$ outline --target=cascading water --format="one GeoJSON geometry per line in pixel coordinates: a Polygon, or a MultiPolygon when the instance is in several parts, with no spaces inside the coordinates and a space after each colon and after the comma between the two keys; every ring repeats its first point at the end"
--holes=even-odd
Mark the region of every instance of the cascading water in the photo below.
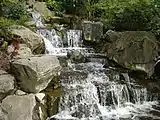
{"type": "MultiPolygon", "coordinates": [[[[46,54],[55,55],[59,55],[66,56],[68,52],[70,52],[76,50],[77,50],[83,53],[88,53],[93,52],[93,49],[83,48],[82,47],[82,40],[81,35],[82,37],[82,31],[80,30],[67,30],[65,40],[67,37],[67,47],[64,47],[63,43],[64,43],[61,37],[59,37],[56,31],[55,30],[55,29],[50,30],[44,29],[41,29],[37,30],[37,32],[38,33],[43,37],[45,44],[46,50],[46,54]]],[[[35,11],[30,11],[30,12],[32,15],[33,19],[36,24],[37,27],[43,27],[45,26],[42,22],[41,14],[35,11]]]]}
{"type": "Polygon", "coordinates": [[[82,40],[81,35],[82,37],[82,31],[78,30],[68,30],[67,33],[68,47],[82,47],[82,40]]]}
{"type": "Polygon", "coordinates": [[[115,74],[111,80],[107,75],[108,71],[112,70],[103,68],[103,64],[95,62],[91,62],[87,63],[83,63],[74,65],[75,70],[67,71],[64,72],[61,79],[61,83],[64,93],[60,99],[59,106],[59,113],[51,117],[50,119],[55,118],[53,119],[60,120],[125,120],[152,120],[156,119],[156,120],[160,119],[160,115],[155,115],[151,112],[155,112],[160,114],[160,110],[157,110],[154,106],[160,107],[157,100],[158,95],[152,95],[148,93],[147,89],[142,87],[131,81],[135,81],[128,77],[128,73],[123,73],[125,83],[120,83],[120,76],[115,74]]]}
{"type": "Polygon", "coordinates": [[[43,23],[42,22],[41,14],[38,12],[30,10],[27,10],[31,13],[34,23],[35,21],[36,26],[39,27],[44,27],[43,23]]]}
{"type": "MultiPolygon", "coordinates": [[[[98,60],[98,62],[94,59],[89,59],[93,62],[74,64],[70,65],[70,69],[67,69],[62,72],[61,80],[61,84],[63,93],[60,99],[59,104],[59,109],[57,114],[49,118],[50,120],[54,119],[59,120],[156,120],[160,119],[160,111],[156,108],[160,108],[158,100],[158,95],[152,95],[148,93],[147,89],[143,87],[136,84],[133,79],[129,78],[128,74],[123,73],[124,79],[122,84],[120,78],[119,74],[114,74],[112,80],[109,76],[109,72],[112,69],[107,69],[103,68],[103,60],[98,60]]],[[[63,42],[61,38],[59,37],[54,29],[51,30],[41,29],[37,31],[44,39],[45,44],[46,48],[46,54],[55,55],[66,55],[67,51],[78,50],[85,52],[84,53],[89,51],[85,48],[81,48],[82,44],[81,34],[82,32],[78,30],[68,30],[66,34],[67,42],[67,48],[64,48],[63,42]]],[[[32,11],[32,15],[37,26],[40,27],[44,26],[41,21],[41,15],[33,12],[32,11]]]]}

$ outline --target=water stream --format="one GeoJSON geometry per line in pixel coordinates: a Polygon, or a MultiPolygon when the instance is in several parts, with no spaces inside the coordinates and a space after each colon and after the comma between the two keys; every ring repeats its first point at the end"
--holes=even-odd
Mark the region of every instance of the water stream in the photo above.
{"type": "Polygon", "coordinates": [[[64,93],[60,99],[59,106],[59,113],[51,117],[57,120],[125,120],[156,120],[160,119],[160,111],[156,108],[160,107],[158,101],[158,95],[153,95],[148,93],[147,89],[134,83],[132,79],[128,75],[127,73],[123,73],[126,79],[124,79],[125,83],[120,83],[120,77],[118,74],[114,74],[111,79],[107,75],[108,72],[112,70],[103,68],[103,64],[95,62],[90,62],[86,63],[77,64],[74,66],[75,70],[68,71],[64,73],[61,79],[61,83],[64,93]],[[88,73],[87,74],[86,78],[84,73],[88,73]],[[151,113],[157,113],[155,115],[151,113]]]}
{"type": "MultiPolygon", "coordinates": [[[[96,61],[93,57],[89,62],[86,63],[72,64],[70,68],[63,68],[60,80],[62,88],[62,96],[60,97],[58,113],[49,118],[49,120],[160,120],[160,106],[158,100],[158,94],[150,94],[145,87],[138,85],[133,79],[129,77],[127,73],[122,73],[123,79],[121,79],[119,74],[113,72],[113,70],[108,68],[103,68],[104,65],[98,57],[96,61]]],[[[67,47],[64,47],[63,41],[61,37],[59,37],[54,29],[50,30],[43,29],[39,29],[37,32],[43,37],[45,43],[46,49],[46,54],[55,55],[66,55],[68,51],[72,51],[77,50],[81,51],[83,54],[93,52],[92,49],[82,48],[82,39],[81,37],[82,31],[78,30],[69,30],[66,32],[67,36],[65,39],[67,40],[67,47]]],[[[39,16],[33,14],[34,20],[39,22],[39,16]]],[[[37,23],[36,25],[42,25],[37,23]]]]}
{"type": "Polygon", "coordinates": [[[60,37],[57,33],[55,29],[45,29],[45,25],[42,22],[42,18],[41,14],[36,11],[30,10],[30,12],[32,15],[33,20],[35,23],[38,28],[39,26],[39,30],[37,30],[37,33],[41,35],[43,37],[45,44],[46,50],[46,54],[52,55],[65,56],[67,55],[67,53],[75,50],[79,51],[85,54],[94,52],[92,48],[82,48],[82,31],[80,30],[68,30],[62,35],[66,37],[65,38],[63,41],[62,36],[60,37]],[[67,46],[64,47],[64,41],[67,41],[67,46]],[[41,28],[42,27],[44,28],[41,28]]]}

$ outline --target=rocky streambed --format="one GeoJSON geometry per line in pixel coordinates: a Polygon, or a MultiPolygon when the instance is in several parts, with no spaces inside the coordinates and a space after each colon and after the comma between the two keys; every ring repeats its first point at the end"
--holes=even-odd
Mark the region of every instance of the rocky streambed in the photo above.
{"type": "MultiPolygon", "coordinates": [[[[151,120],[160,119],[159,112],[159,81],[155,79],[150,79],[153,72],[152,68],[154,65],[154,61],[159,49],[159,44],[153,35],[144,31],[119,32],[109,31],[104,35],[103,39],[100,39],[102,29],[98,30],[93,28],[98,23],[84,22],[82,32],[84,36],[85,43],[92,43],[95,52],[85,53],[89,48],[82,49],[80,48],[68,48],[64,51],[68,50],[72,51],[67,56],[51,55],[44,54],[46,47],[51,48],[46,44],[43,36],[22,26],[11,27],[9,30],[14,37],[10,44],[5,51],[1,51],[0,64],[1,68],[0,73],[0,120],[38,120],[55,119],[60,120],[67,119],[69,120],[76,119],[115,120],[127,119],[142,120],[151,120]],[[19,41],[18,46],[19,48],[14,55],[15,47],[13,43],[15,40],[19,41]],[[90,30],[87,29],[89,26],[90,30]]],[[[69,38],[71,38],[74,34],[70,34],[69,38]]],[[[98,27],[102,27],[101,23],[98,27]]],[[[74,46],[74,41],[71,47],[74,46]]]]}

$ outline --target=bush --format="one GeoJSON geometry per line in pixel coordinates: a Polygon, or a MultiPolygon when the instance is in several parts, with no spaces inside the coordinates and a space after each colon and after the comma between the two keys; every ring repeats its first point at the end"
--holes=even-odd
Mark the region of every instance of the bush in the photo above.
{"type": "Polygon", "coordinates": [[[28,18],[27,9],[25,6],[25,4],[24,0],[2,0],[0,4],[0,17],[6,18],[8,18],[4,20],[7,21],[15,21],[16,23],[20,23],[20,24],[25,22],[25,20],[26,22],[28,18]]]}
{"type": "Polygon", "coordinates": [[[6,27],[16,24],[16,22],[12,20],[2,17],[0,17],[0,28],[6,27]]]}
{"type": "Polygon", "coordinates": [[[101,19],[105,25],[106,29],[113,29],[118,31],[129,30],[142,30],[151,31],[155,33],[155,35],[159,36],[160,34],[160,2],[157,0],[129,0],[123,1],[115,0],[114,2],[109,0],[104,0],[103,2],[99,3],[96,4],[96,7],[102,11],[100,17],[101,15],[101,19]]]}
{"type": "Polygon", "coordinates": [[[92,19],[94,16],[94,14],[97,8],[94,7],[95,3],[96,3],[100,0],[46,0],[47,2],[48,8],[50,8],[50,9],[62,14],[63,13],[71,14],[87,18],[88,19],[92,19]]]}
{"type": "Polygon", "coordinates": [[[15,20],[18,20],[22,18],[22,17],[27,15],[27,9],[25,7],[24,3],[19,3],[21,2],[17,3],[14,3],[10,4],[9,9],[7,12],[7,18],[15,20]]]}
{"type": "Polygon", "coordinates": [[[57,15],[58,13],[58,15],[61,14],[62,14],[64,9],[62,7],[62,3],[60,1],[52,0],[46,0],[47,5],[49,9],[55,11],[57,15]]]}

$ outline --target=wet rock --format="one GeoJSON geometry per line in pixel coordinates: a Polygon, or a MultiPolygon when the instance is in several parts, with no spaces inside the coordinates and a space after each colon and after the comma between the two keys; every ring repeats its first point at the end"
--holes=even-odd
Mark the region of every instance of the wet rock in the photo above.
{"type": "Polygon", "coordinates": [[[62,96],[61,89],[62,88],[59,88],[54,90],[50,92],[45,93],[48,95],[47,98],[48,113],[49,118],[50,117],[58,113],[60,98],[61,94],[62,96]]]}
{"type": "Polygon", "coordinates": [[[82,118],[86,117],[87,118],[91,116],[92,115],[90,114],[95,115],[101,114],[100,109],[99,111],[98,105],[94,103],[92,104],[87,104],[83,103],[85,104],[79,104],[76,109],[76,111],[71,115],[74,117],[82,118]],[[92,110],[92,114],[91,112],[92,110]]]}
{"type": "Polygon", "coordinates": [[[33,53],[38,54],[44,53],[45,49],[45,47],[43,39],[41,36],[33,32],[29,29],[23,26],[12,26],[9,30],[11,31],[11,35],[12,34],[20,39],[20,43],[26,44],[28,48],[29,47],[33,53]]]}
{"type": "Polygon", "coordinates": [[[28,94],[20,90],[17,90],[15,93],[15,94],[20,96],[28,94]]]}
{"type": "Polygon", "coordinates": [[[0,101],[5,97],[11,93],[14,89],[14,84],[15,78],[9,74],[4,71],[0,70],[0,101]]]}
{"type": "Polygon", "coordinates": [[[74,71],[67,68],[63,68],[63,69],[60,76],[61,82],[64,84],[82,84],[88,82],[84,79],[86,79],[88,74],[83,71],[74,71]]]}
{"type": "Polygon", "coordinates": [[[65,56],[58,56],[58,60],[59,60],[61,66],[63,67],[67,67],[68,63],[67,62],[67,57],[65,56]]]}
{"type": "Polygon", "coordinates": [[[99,22],[84,21],[83,21],[82,25],[84,34],[84,39],[87,41],[99,41],[103,35],[103,23],[99,22]]]}
{"type": "MultiPolygon", "coordinates": [[[[36,106],[36,100],[34,95],[32,94],[24,96],[19,96],[13,95],[6,97],[2,102],[2,106],[1,106],[3,111],[5,111],[8,118],[8,120],[34,120],[33,118],[34,114],[35,116],[34,109],[36,106]]],[[[38,120],[37,118],[36,120],[38,120]]]]}
{"type": "Polygon", "coordinates": [[[38,93],[34,96],[36,96],[36,100],[37,100],[39,105],[38,106],[38,111],[40,119],[41,120],[46,120],[47,116],[48,116],[47,113],[47,97],[45,93],[38,93]]]}
{"type": "Polygon", "coordinates": [[[58,57],[53,56],[45,55],[43,56],[36,57],[36,56],[24,59],[17,59],[12,62],[11,61],[11,65],[12,71],[15,76],[17,80],[18,84],[23,91],[27,92],[31,92],[35,93],[39,92],[43,90],[47,87],[49,83],[54,82],[52,83],[57,84],[59,83],[58,79],[54,79],[58,77],[60,73],[61,67],[57,58],[58,57]]]}
{"type": "MultiPolygon", "coordinates": [[[[25,58],[29,57],[33,55],[30,48],[28,48],[26,44],[19,44],[19,50],[17,50],[17,55],[14,57],[19,58],[25,58]]],[[[9,48],[7,50],[8,54],[12,54],[14,51],[14,47],[15,46],[11,45],[7,47],[9,48]]]]}
{"type": "Polygon", "coordinates": [[[69,53],[67,53],[67,57],[70,58],[71,62],[74,63],[82,63],[86,62],[86,59],[84,55],[80,52],[76,50],[74,51],[73,51],[69,53]]]}
{"type": "Polygon", "coordinates": [[[106,40],[106,43],[102,45],[101,46],[100,48],[102,53],[105,53],[109,59],[114,61],[125,68],[132,70],[137,70],[146,72],[149,76],[151,74],[153,66],[154,66],[154,59],[158,52],[159,45],[154,35],[148,32],[142,31],[135,31],[117,32],[113,32],[114,31],[110,32],[109,31],[110,41],[113,41],[111,42],[107,42],[106,40]],[[111,34],[112,33],[112,36],[111,34]]]}

